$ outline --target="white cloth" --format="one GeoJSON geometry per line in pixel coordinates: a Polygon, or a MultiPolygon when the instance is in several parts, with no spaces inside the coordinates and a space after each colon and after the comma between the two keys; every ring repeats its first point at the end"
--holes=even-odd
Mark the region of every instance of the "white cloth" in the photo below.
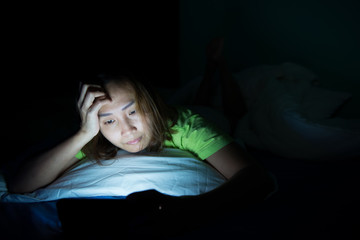
{"type": "Polygon", "coordinates": [[[219,186],[225,182],[225,178],[208,164],[194,157],[191,153],[177,149],[165,149],[163,152],[155,154],[144,153],[134,154],[130,154],[120,150],[116,159],[103,161],[103,165],[98,165],[95,161],[85,160],[81,161],[48,186],[28,194],[4,194],[1,201],[10,202],[25,202],[48,201],[64,198],[109,196],[126,196],[131,193],[145,190],[154,189],[162,193],[175,196],[190,195],[198,195],[209,191],[219,186]]]}

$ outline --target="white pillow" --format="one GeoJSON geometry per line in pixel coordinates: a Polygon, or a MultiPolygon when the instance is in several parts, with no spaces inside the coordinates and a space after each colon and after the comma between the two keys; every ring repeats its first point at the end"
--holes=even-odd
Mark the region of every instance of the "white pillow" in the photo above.
{"type": "Polygon", "coordinates": [[[157,154],[142,153],[136,154],[130,154],[120,150],[116,159],[104,161],[104,165],[99,165],[93,161],[87,160],[82,161],[77,165],[65,173],[51,184],[46,187],[25,195],[17,194],[9,194],[3,197],[2,201],[13,202],[22,202],[49,201],[64,198],[109,196],[126,196],[131,193],[145,190],[154,189],[162,193],[175,196],[190,195],[198,195],[209,191],[219,186],[225,182],[225,178],[208,164],[196,158],[188,152],[177,149],[166,149],[162,152],[157,154]]]}

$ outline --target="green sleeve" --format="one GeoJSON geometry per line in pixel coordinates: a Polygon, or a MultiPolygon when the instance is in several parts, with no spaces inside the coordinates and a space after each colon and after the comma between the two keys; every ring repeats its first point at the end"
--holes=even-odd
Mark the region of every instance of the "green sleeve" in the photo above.
{"type": "Polygon", "coordinates": [[[86,155],[81,151],[79,151],[75,156],[76,158],[80,160],[86,157],[86,155]]]}
{"type": "Polygon", "coordinates": [[[194,114],[189,110],[181,113],[178,120],[177,124],[172,129],[176,131],[172,136],[172,141],[167,141],[164,146],[178,148],[184,150],[190,151],[198,157],[203,160],[207,158],[219,150],[233,141],[233,139],[227,134],[219,129],[214,125],[206,120],[198,114],[194,114]]]}

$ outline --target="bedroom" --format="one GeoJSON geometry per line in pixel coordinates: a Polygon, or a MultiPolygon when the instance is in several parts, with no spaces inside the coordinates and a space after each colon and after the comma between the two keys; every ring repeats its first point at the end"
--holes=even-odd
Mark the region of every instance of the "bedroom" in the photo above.
{"type": "MultiPolygon", "coordinates": [[[[145,72],[157,77],[152,78],[165,96],[184,89],[202,73],[205,64],[204,47],[210,39],[217,36],[224,36],[226,40],[225,53],[233,73],[238,73],[244,69],[264,65],[277,65],[287,62],[295,63],[316,74],[321,87],[335,92],[346,92],[353,96],[336,113],[336,117],[353,122],[356,129],[360,117],[359,108],[359,46],[360,34],[357,28],[359,3],[354,1],[250,1],[174,1],[161,3],[161,8],[153,3],[143,3],[142,8],[136,8],[135,19],[131,10],[119,11],[123,17],[116,16],[118,7],[108,14],[106,6],[100,15],[97,6],[79,6],[70,10],[67,6],[48,6],[47,11],[41,10],[35,6],[14,7],[12,22],[9,41],[10,50],[9,77],[20,79],[21,88],[17,89],[19,81],[10,81],[10,89],[16,89],[16,97],[21,98],[21,110],[15,104],[16,119],[27,119],[14,132],[6,132],[6,138],[17,144],[6,159],[13,159],[27,154],[37,146],[44,147],[44,141],[51,145],[76,129],[78,120],[75,104],[79,78],[85,78],[107,67],[112,68],[129,61],[145,72]],[[121,29],[128,37],[119,36],[116,29],[121,29]],[[43,101],[43,107],[38,107],[38,100],[43,101]],[[113,37],[110,41],[102,35],[113,37]]],[[[254,150],[254,153],[279,180],[279,192],[265,208],[264,212],[258,211],[247,215],[252,220],[247,225],[239,219],[244,224],[242,229],[224,230],[224,222],[218,222],[219,230],[206,233],[212,236],[239,234],[258,236],[264,234],[257,231],[255,216],[262,217],[260,229],[267,229],[269,238],[292,235],[302,227],[309,230],[297,236],[301,238],[313,232],[313,236],[350,236],[356,229],[352,218],[357,210],[356,186],[359,179],[355,174],[360,164],[354,159],[337,161],[295,160],[271,153],[254,150]],[[325,209],[332,204],[339,205],[333,216],[325,209]],[[314,214],[311,220],[301,225],[299,221],[307,219],[305,215],[310,212],[314,214]],[[301,200],[311,210],[295,207],[301,200]],[[278,232],[281,226],[288,226],[290,231],[278,232]],[[339,194],[334,197],[330,194],[333,190],[339,194]],[[344,217],[344,222],[339,223],[338,217],[344,217]],[[292,213],[300,218],[294,220],[292,213]],[[334,225],[340,226],[335,230],[334,225]],[[343,199],[340,194],[348,198],[343,199]]],[[[123,9],[135,9],[136,3],[124,3],[123,9]]],[[[198,230],[193,236],[202,232],[198,230]]]]}

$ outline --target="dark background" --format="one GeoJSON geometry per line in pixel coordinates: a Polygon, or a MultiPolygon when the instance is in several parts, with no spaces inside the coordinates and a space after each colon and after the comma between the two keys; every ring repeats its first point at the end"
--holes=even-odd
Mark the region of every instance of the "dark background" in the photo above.
{"type": "Polygon", "coordinates": [[[4,36],[7,42],[4,49],[10,54],[7,63],[11,69],[10,73],[13,77],[13,82],[23,94],[35,96],[29,93],[29,89],[36,91],[35,97],[41,98],[45,95],[62,94],[62,91],[72,91],[79,80],[83,81],[103,71],[115,70],[122,67],[135,69],[146,74],[150,80],[157,84],[165,82],[167,86],[176,86],[178,75],[178,7],[177,1],[163,1],[159,2],[143,1],[121,1],[113,5],[100,4],[68,5],[55,4],[47,5],[22,4],[9,9],[12,13],[6,21],[7,32],[4,36]],[[19,80],[21,85],[16,85],[19,80]],[[36,89],[41,87],[43,91],[36,89]]]}
{"type": "Polygon", "coordinates": [[[154,85],[173,89],[185,84],[203,73],[205,61],[204,49],[206,45],[214,36],[225,36],[225,55],[233,72],[261,64],[279,64],[285,62],[293,62],[308,68],[318,74],[321,86],[329,89],[350,92],[354,96],[339,112],[341,117],[350,118],[359,118],[360,84],[360,43],[359,18],[360,2],[355,0],[315,0],[272,1],[262,0],[246,0],[206,1],[176,0],[178,1],[121,1],[111,4],[106,3],[66,4],[55,3],[41,4],[27,3],[3,5],[4,17],[2,32],[2,73],[3,92],[2,96],[3,108],[3,135],[6,140],[6,145],[16,149],[10,153],[10,157],[58,132],[73,131],[78,128],[75,105],[79,82],[93,78],[98,72],[115,70],[126,67],[146,76],[154,85]]]}
{"type": "Polygon", "coordinates": [[[1,162],[13,159],[34,146],[43,145],[54,140],[62,139],[78,129],[79,125],[78,115],[76,111],[76,99],[78,94],[80,81],[91,81],[98,73],[106,71],[116,71],[121,68],[129,69],[140,75],[144,75],[153,85],[173,88],[179,85],[178,43],[179,39],[179,26],[178,1],[118,1],[113,4],[62,4],[58,3],[44,4],[25,3],[8,5],[3,9],[6,14],[2,37],[3,41],[2,45],[4,54],[3,77],[6,93],[3,97],[6,109],[3,119],[5,124],[4,132],[6,143],[5,148],[12,149],[1,162]]]}
{"type": "Polygon", "coordinates": [[[204,48],[211,38],[222,35],[225,39],[224,53],[232,72],[238,72],[245,68],[266,64],[271,65],[292,62],[300,65],[312,71],[317,75],[322,87],[332,90],[350,92],[354,97],[340,111],[341,117],[350,118],[360,118],[360,33],[359,29],[360,21],[360,1],[356,0],[195,0],[180,0],[180,39],[179,43],[180,73],[181,82],[184,83],[200,75],[204,71],[205,59],[204,48]]]}

